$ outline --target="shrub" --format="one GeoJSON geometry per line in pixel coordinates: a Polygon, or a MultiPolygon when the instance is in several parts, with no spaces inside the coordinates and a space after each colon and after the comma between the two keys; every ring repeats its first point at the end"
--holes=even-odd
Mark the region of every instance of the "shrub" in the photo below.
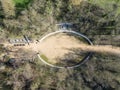
{"type": "Polygon", "coordinates": [[[27,8],[28,4],[33,0],[12,0],[14,1],[17,13],[18,13],[26,8],[27,8]]]}

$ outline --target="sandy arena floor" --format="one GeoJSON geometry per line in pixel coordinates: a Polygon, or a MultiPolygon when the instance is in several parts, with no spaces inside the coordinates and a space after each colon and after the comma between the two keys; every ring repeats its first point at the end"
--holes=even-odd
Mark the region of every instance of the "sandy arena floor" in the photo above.
{"type": "MultiPolygon", "coordinates": [[[[82,52],[81,52],[79,48],[79,51],[76,51],[77,49],[80,45],[80,44],[84,44],[85,43],[81,41],[77,38],[74,37],[76,36],[71,36],[65,33],[60,33],[55,35],[48,37],[50,38],[46,38],[45,41],[44,39],[42,43],[38,43],[36,46],[36,51],[39,50],[40,54],[41,54],[45,55],[48,59],[48,62],[52,62],[50,63],[55,64],[62,61],[59,60],[65,61],[63,60],[69,60],[67,59],[72,60],[73,60],[84,56],[82,52]],[[81,53],[83,56],[80,56],[81,53]]],[[[77,62],[79,62],[78,60],[77,62]]],[[[35,48],[34,49],[35,51],[35,48]]]]}

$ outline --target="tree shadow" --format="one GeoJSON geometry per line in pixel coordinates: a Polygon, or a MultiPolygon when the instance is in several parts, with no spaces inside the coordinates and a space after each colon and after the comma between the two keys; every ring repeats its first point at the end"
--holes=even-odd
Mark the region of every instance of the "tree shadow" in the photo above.
{"type": "Polygon", "coordinates": [[[80,50],[79,48],[75,48],[69,49],[65,48],[63,49],[69,50],[69,53],[65,54],[62,58],[58,57],[56,59],[58,62],[57,61],[56,65],[64,67],[73,67],[74,66],[83,64],[85,61],[89,60],[90,56],[91,58],[92,52],[80,50]]]}
{"type": "Polygon", "coordinates": [[[2,3],[0,1],[0,27],[3,27],[4,26],[3,19],[5,18],[4,11],[2,7],[2,3]]]}
{"type": "MultiPolygon", "coordinates": [[[[70,6],[73,8],[69,8],[69,4],[71,3],[68,2],[63,4],[66,4],[59,10],[61,10],[59,15],[57,16],[56,16],[58,21],[63,22],[69,22],[73,23],[73,27],[72,29],[76,31],[80,32],[87,35],[94,35],[99,34],[99,35],[103,34],[106,35],[110,35],[115,28],[116,24],[116,20],[115,19],[111,19],[111,18],[107,16],[112,15],[109,12],[109,15],[108,14],[108,12],[102,8],[94,4],[88,3],[90,2],[82,1],[80,5],[74,6],[70,6]]],[[[114,18],[115,14],[115,12],[113,15],[114,18]]]]}

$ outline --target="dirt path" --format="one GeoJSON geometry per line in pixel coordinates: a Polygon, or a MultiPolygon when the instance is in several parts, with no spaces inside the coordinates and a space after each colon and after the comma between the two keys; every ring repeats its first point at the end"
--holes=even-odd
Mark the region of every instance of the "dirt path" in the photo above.
{"type": "Polygon", "coordinates": [[[75,55],[73,51],[69,50],[72,48],[77,48],[75,47],[81,44],[83,44],[83,42],[82,42],[73,36],[70,36],[64,33],[61,33],[53,36],[51,36],[43,41],[44,42],[39,43],[41,42],[37,43],[36,42],[29,44],[31,45],[27,45],[23,47],[16,47],[19,48],[26,50],[31,50],[37,53],[37,52],[41,52],[39,53],[42,54],[46,56],[48,59],[49,57],[50,62],[55,63],[60,62],[57,60],[62,59],[66,56],[64,55],[66,55],[70,53],[72,53],[75,59],[76,56],[76,58],[80,55],[75,55]],[[68,47],[69,47],[69,49],[64,49],[68,47]]]}
{"type": "MultiPolygon", "coordinates": [[[[61,60],[65,58],[71,58],[73,60],[76,58],[80,58],[80,56],[83,57],[85,52],[89,52],[89,51],[93,52],[102,53],[113,54],[119,56],[120,56],[120,47],[104,46],[95,46],[97,45],[91,46],[86,44],[82,41],[79,40],[79,39],[64,33],[60,33],[55,35],[48,37],[50,38],[47,38],[40,43],[40,42],[35,43],[37,42],[32,43],[29,45],[28,45],[21,47],[17,47],[15,48],[22,49],[25,51],[32,51],[36,53],[40,52],[40,54],[42,54],[46,56],[50,62],[54,64],[60,62],[59,60],[61,60]]],[[[6,44],[6,48],[7,46],[7,45],[9,46],[10,44],[6,44]]]]}
{"type": "Polygon", "coordinates": [[[30,49],[34,51],[39,52],[44,55],[48,58],[49,58],[50,62],[55,63],[59,62],[58,59],[60,60],[65,58],[65,56],[73,57],[74,59],[79,57],[80,55],[83,56],[81,55],[85,56],[81,53],[84,52],[90,52],[88,51],[100,53],[113,54],[119,56],[120,56],[120,49],[119,47],[105,46],[96,46],[98,45],[91,46],[86,44],[82,41],[81,41],[73,36],[70,36],[64,33],[61,33],[50,37],[46,39],[41,43],[36,43],[38,44],[34,43],[29,45],[24,48],[29,49],[30,49]],[[78,53],[79,51],[79,55],[78,53]]]}

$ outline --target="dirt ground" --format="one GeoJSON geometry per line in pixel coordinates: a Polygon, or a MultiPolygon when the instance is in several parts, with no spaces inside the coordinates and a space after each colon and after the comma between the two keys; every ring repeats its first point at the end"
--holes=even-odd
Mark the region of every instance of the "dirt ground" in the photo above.
{"type": "Polygon", "coordinates": [[[72,49],[77,49],[77,48],[80,44],[84,44],[84,42],[82,42],[74,36],[67,35],[66,33],[60,33],[55,35],[48,37],[50,38],[47,38],[40,43],[41,42],[37,42],[37,44],[34,40],[34,43],[29,43],[31,44],[22,47],[18,47],[17,45],[18,50],[23,49],[25,51],[30,51],[30,50],[34,52],[34,53],[38,53],[38,52],[42,55],[43,55],[48,58],[48,62],[53,63],[51,64],[55,64],[61,62],[60,60],[65,60],[65,59],[67,60],[68,58],[72,60],[75,60],[76,58],[80,58],[84,57],[79,55],[83,53],[80,53],[81,51],[80,52],[79,50],[79,54],[74,52],[75,51],[71,49],[74,48],[72,49]]]}
{"type": "MultiPolygon", "coordinates": [[[[65,33],[61,33],[54,35],[49,37],[49,38],[44,39],[42,43],[37,43],[37,44],[35,43],[31,45],[30,44],[31,48],[32,49],[36,51],[37,52],[41,52],[39,53],[44,55],[48,58],[48,62],[50,62],[54,64],[55,64],[62,61],[69,59],[73,61],[76,60],[78,60],[77,58],[83,58],[86,54],[88,52],[92,52],[101,53],[115,55],[120,56],[120,47],[116,47],[108,45],[96,45],[92,46],[87,44],[81,40],[75,37],[76,36],[71,36],[65,33]]],[[[79,59],[80,60],[82,59],[79,59]]]]}
{"type": "MultiPolygon", "coordinates": [[[[83,60],[80,58],[83,58],[86,54],[88,52],[95,52],[99,53],[112,54],[120,56],[120,49],[119,47],[115,47],[106,45],[107,46],[100,46],[102,45],[98,46],[98,45],[91,46],[87,44],[80,39],[79,39],[74,36],[69,35],[65,33],[60,33],[55,35],[48,37],[50,38],[47,38],[41,42],[38,42],[34,41],[34,43],[26,44],[26,46],[18,46],[16,47],[12,46],[13,52],[18,53],[19,56],[25,56],[23,55],[28,56],[33,54],[35,55],[36,53],[40,53],[40,55],[44,55],[44,57],[48,59],[46,60],[50,63],[55,64],[59,63],[63,62],[61,63],[66,63],[67,61],[67,63],[71,62],[72,64],[77,63],[81,60],[83,60]]],[[[9,46],[10,48],[10,44],[8,42],[8,44],[4,46],[8,47],[9,46]]],[[[17,56],[16,54],[13,56],[17,56]]]]}
{"type": "MultiPolygon", "coordinates": [[[[46,56],[46,57],[50,59],[47,59],[51,61],[50,62],[55,64],[56,63],[61,62],[58,60],[61,60],[68,59],[69,56],[69,59],[74,60],[75,59],[79,57],[80,57],[80,53],[78,56],[78,52],[76,53],[74,52],[75,48],[76,50],[80,44],[84,44],[85,43],[81,41],[78,39],[74,37],[76,36],[70,36],[65,33],[60,33],[53,36],[49,36],[51,37],[45,39],[42,43],[39,44],[41,45],[38,44],[36,49],[39,50],[40,54],[42,54],[46,56]],[[74,50],[72,50],[73,48],[74,50]]],[[[82,53],[79,49],[79,54],[80,52],[82,53]]]]}
{"type": "MultiPolygon", "coordinates": [[[[30,54],[31,57],[31,54],[35,55],[37,53],[41,53],[39,54],[46,56],[44,57],[48,58],[48,62],[53,64],[60,63],[61,61],[63,61],[61,62],[65,64],[65,60],[66,61],[68,60],[68,61],[72,60],[70,61],[74,63],[77,62],[79,62],[77,58],[79,58],[79,60],[81,60],[80,58],[84,58],[82,57],[86,55],[83,55],[83,54],[80,50],[75,52],[75,48],[76,49],[78,48],[80,44],[84,44],[85,43],[79,40],[79,39],[74,36],[69,35],[66,33],[60,33],[55,35],[48,37],[50,38],[47,38],[40,43],[40,42],[33,41],[35,42],[28,44],[30,45],[26,44],[25,46],[9,46],[12,44],[6,43],[5,47],[6,45],[7,49],[8,47],[14,52],[10,52],[10,55],[13,57],[18,57],[23,56],[25,57],[30,54]],[[77,61],[74,61],[75,60],[77,61]]],[[[68,63],[70,62],[66,62],[67,63],[68,63]]]]}

